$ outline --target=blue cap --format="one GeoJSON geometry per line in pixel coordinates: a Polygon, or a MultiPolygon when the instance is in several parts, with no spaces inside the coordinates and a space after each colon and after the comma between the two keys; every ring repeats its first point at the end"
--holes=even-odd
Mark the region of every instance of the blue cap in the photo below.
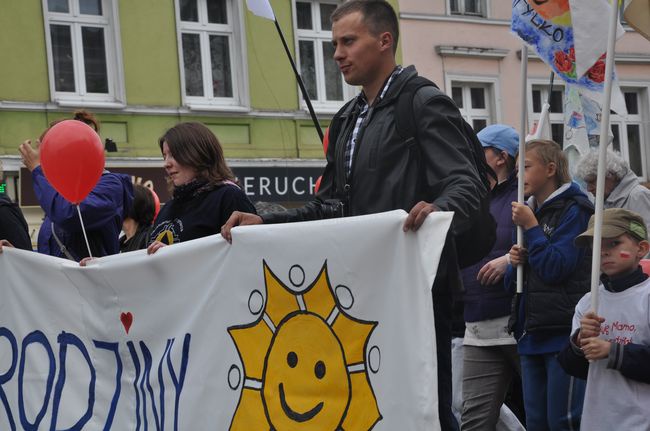
{"type": "Polygon", "coordinates": [[[506,152],[514,158],[518,152],[519,146],[519,136],[516,130],[512,127],[500,124],[495,124],[483,128],[477,135],[483,147],[492,147],[506,152]]]}

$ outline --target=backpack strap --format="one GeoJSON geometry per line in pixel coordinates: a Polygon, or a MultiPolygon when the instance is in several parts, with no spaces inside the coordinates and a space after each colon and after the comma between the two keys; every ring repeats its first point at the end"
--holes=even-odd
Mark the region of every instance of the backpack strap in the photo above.
{"type": "MultiPolygon", "coordinates": [[[[435,83],[421,76],[415,76],[405,84],[397,100],[396,113],[396,127],[397,133],[407,141],[412,140],[418,140],[414,102],[415,96],[420,89],[424,87],[432,87],[435,89],[434,94],[443,94],[435,83]]],[[[463,133],[469,141],[472,151],[473,158],[482,180],[487,190],[490,190],[490,184],[487,177],[492,176],[496,182],[497,178],[496,174],[487,163],[482,150],[482,146],[471,126],[463,119],[462,122],[463,133]]]]}
{"type": "Polygon", "coordinates": [[[73,257],[70,252],[67,248],[59,238],[55,231],[55,226],[53,222],[51,222],[51,230],[52,236],[55,240],[60,249],[61,252],[65,255],[67,259],[74,261],[79,261],[73,257]]]}
{"type": "Polygon", "coordinates": [[[399,135],[407,140],[410,139],[417,139],[417,131],[415,114],[413,104],[416,93],[423,87],[432,87],[439,91],[439,89],[435,83],[421,76],[415,76],[406,83],[402,89],[398,97],[396,107],[396,130],[399,135]]]}
{"type": "Polygon", "coordinates": [[[327,157],[334,160],[337,165],[334,172],[334,187],[333,192],[336,197],[341,199],[345,195],[344,186],[346,183],[346,175],[343,166],[345,161],[344,158],[346,144],[345,140],[351,132],[351,118],[355,118],[357,103],[357,96],[346,103],[334,116],[327,131],[329,142],[328,152],[327,157]]]}
{"type": "Polygon", "coordinates": [[[470,142],[472,149],[472,154],[482,180],[487,190],[490,191],[491,189],[489,177],[492,177],[495,182],[498,183],[498,178],[495,172],[487,162],[482,144],[478,138],[472,126],[463,119],[464,132],[470,142]]]}
{"type": "Polygon", "coordinates": [[[349,101],[336,113],[332,119],[328,128],[328,137],[330,145],[335,144],[341,131],[342,127],[346,120],[352,113],[356,99],[356,97],[349,101]]]}

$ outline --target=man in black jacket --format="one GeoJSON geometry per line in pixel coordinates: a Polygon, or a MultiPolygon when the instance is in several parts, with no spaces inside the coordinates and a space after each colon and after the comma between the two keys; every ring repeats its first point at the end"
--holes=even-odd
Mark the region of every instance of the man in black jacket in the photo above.
{"type": "MultiPolygon", "coordinates": [[[[481,199],[488,193],[474,165],[471,148],[465,135],[461,114],[451,99],[431,86],[419,89],[414,96],[413,107],[417,135],[415,139],[401,136],[396,131],[396,110],[397,100],[406,83],[418,75],[414,67],[403,68],[394,61],[398,38],[398,22],[394,10],[384,0],[351,0],[340,5],[332,15],[332,32],[335,51],[334,58],[348,84],[362,87],[362,92],[337,114],[342,126],[335,140],[330,142],[327,154],[327,163],[316,199],[301,208],[280,213],[260,216],[235,212],[222,229],[222,235],[231,242],[230,228],[239,225],[301,221],[368,214],[404,208],[409,214],[403,227],[404,231],[417,230],[430,212],[441,210],[455,212],[452,229],[455,234],[465,231],[475,220],[481,199]]],[[[454,240],[449,235],[433,289],[438,359],[438,383],[440,419],[443,430],[457,430],[458,426],[451,412],[451,287],[459,283],[459,273],[454,240]]]]}

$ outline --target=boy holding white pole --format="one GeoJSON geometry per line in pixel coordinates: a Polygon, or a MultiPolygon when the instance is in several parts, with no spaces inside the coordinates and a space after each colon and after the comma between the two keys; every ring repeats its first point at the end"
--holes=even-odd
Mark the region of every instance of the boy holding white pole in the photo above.
{"type": "MultiPolygon", "coordinates": [[[[564,369],[572,375],[587,380],[587,384],[582,422],[583,429],[596,430],[650,430],[650,417],[646,411],[650,401],[650,369],[647,365],[650,360],[650,281],[639,265],[640,261],[650,250],[646,226],[641,215],[627,210],[618,208],[604,210],[600,251],[602,276],[598,292],[600,299],[597,313],[591,310],[592,293],[585,294],[576,307],[570,344],[560,354],[558,358],[564,369]]],[[[591,246],[595,235],[593,216],[587,230],[576,238],[576,245],[586,247],[591,246]]]]}

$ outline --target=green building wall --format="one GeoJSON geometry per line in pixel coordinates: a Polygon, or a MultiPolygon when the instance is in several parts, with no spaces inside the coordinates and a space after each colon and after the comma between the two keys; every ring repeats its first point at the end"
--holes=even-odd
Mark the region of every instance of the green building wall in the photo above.
{"type": "MultiPolygon", "coordinates": [[[[218,111],[196,113],[183,108],[182,101],[174,0],[120,0],[118,5],[123,71],[127,107],[123,109],[88,109],[95,112],[102,124],[102,138],[112,138],[118,145],[118,153],[110,153],[108,157],[160,157],[157,141],[165,130],[180,121],[202,121],[216,133],[223,145],[228,158],[323,158],[322,149],[315,130],[307,113],[299,108],[297,85],[273,23],[253,15],[246,10],[244,16],[249,97],[251,111],[260,115],[218,111]]],[[[68,116],[74,108],[58,106],[50,101],[50,95],[42,0],[10,0],[3,2],[0,18],[0,155],[18,155],[17,147],[25,139],[36,139],[52,120],[68,116]]],[[[272,0],[272,5],[289,45],[293,50],[292,0],[272,0]]],[[[319,114],[321,125],[326,127],[332,115],[319,114]]],[[[396,8],[397,1],[389,1],[396,8]]]]}
{"type": "Polygon", "coordinates": [[[45,102],[50,98],[49,89],[43,18],[42,2],[38,0],[26,0],[20,1],[13,0],[2,2],[0,9],[0,101],[12,101],[45,102]]]}
{"type": "Polygon", "coordinates": [[[120,0],[119,5],[119,21],[121,37],[127,104],[131,106],[164,106],[169,107],[181,105],[181,88],[177,45],[174,0],[120,0]]]}

